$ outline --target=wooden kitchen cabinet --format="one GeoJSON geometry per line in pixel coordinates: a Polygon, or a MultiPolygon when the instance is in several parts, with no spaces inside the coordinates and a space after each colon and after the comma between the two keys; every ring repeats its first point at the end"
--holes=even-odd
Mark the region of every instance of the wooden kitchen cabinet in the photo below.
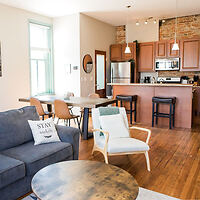
{"type": "Polygon", "coordinates": [[[156,51],[155,57],[158,58],[166,58],[167,56],[167,42],[165,41],[160,41],[155,43],[156,48],[155,53],[156,51]]]}
{"type": "Polygon", "coordinates": [[[136,43],[129,43],[128,46],[130,47],[131,53],[125,53],[125,51],[127,44],[122,44],[122,59],[123,61],[127,61],[131,59],[134,59],[135,61],[136,57],[136,43]]]}
{"type": "Polygon", "coordinates": [[[150,72],[154,71],[154,42],[147,42],[145,43],[140,43],[139,46],[138,65],[138,72],[150,72]]]}
{"type": "MultiPolygon", "coordinates": [[[[174,44],[174,40],[170,40],[168,41],[167,42],[167,57],[170,57],[168,58],[173,57],[171,58],[175,57],[179,57],[180,55],[180,50],[177,50],[177,51],[172,50],[173,44],[174,44]]],[[[178,39],[177,41],[179,48],[180,49],[180,42],[178,39]]]]}
{"type": "Polygon", "coordinates": [[[114,44],[110,46],[110,60],[113,61],[121,61],[122,57],[122,45],[120,44],[114,44]]]}
{"type": "Polygon", "coordinates": [[[181,71],[200,71],[200,39],[188,39],[186,40],[182,40],[180,44],[181,60],[181,71]]]}
{"type": "MultiPolygon", "coordinates": [[[[173,44],[174,44],[174,40],[168,40],[166,41],[162,41],[156,42],[155,47],[156,48],[155,51],[155,57],[158,58],[170,58],[177,57],[181,56],[179,54],[180,51],[179,50],[177,51],[172,50],[173,44]]],[[[177,39],[177,42],[180,48],[180,43],[177,39]]]]}

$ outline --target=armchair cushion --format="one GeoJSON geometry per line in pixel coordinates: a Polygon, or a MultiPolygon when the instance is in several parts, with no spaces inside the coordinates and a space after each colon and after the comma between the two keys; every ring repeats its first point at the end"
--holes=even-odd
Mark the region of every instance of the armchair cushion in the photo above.
{"type": "MultiPolygon", "coordinates": [[[[149,145],[144,142],[140,140],[132,138],[116,138],[109,140],[108,145],[108,150],[107,148],[108,153],[119,153],[143,151],[148,151],[149,149],[149,145]]],[[[105,140],[101,139],[103,140],[99,140],[97,145],[101,148],[103,148],[105,144],[105,140]]]]}
{"type": "Polygon", "coordinates": [[[99,117],[100,121],[101,128],[105,131],[109,132],[109,140],[113,138],[118,138],[129,137],[129,130],[126,126],[123,118],[121,114],[118,114],[114,115],[109,115],[101,116],[99,117]]]}

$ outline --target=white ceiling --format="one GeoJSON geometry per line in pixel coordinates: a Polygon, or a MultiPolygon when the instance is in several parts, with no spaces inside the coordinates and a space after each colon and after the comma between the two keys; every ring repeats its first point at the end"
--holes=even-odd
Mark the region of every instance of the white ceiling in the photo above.
{"type": "MultiPolygon", "coordinates": [[[[150,17],[159,18],[165,18],[174,17],[176,14],[176,0],[129,0],[131,1],[123,0],[0,0],[0,3],[23,9],[41,14],[46,16],[53,17],[57,17],[75,13],[80,12],[110,24],[115,25],[121,25],[126,23],[127,14],[128,16],[129,20],[140,19],[145,19],[150,17]],[[128,12],[126,6],[129,4],[132,5],[128,12]]],[[[195,14],[200,14],[200,0],[177,0],[178,8],[178,16],[183,16],[195,14]]]]}

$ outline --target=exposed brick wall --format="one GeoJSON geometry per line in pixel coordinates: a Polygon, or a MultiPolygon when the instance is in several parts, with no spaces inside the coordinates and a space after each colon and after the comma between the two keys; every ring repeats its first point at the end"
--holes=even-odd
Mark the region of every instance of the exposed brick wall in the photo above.
{"type": "MultiPolygon", "coordinates": [[[[177,39],[191,38],[196,37],[200,37],[200,15],[194,15],[190,16],[180,17],[177,19],[177,39]]],[[[165,40],[174,39],[175,29],[175,18],[171,19],[167,19],[163,24],[162,22],[160,23],[159,32],[159,36],[160,40],[165,40]]]]}
{"type": "MultiPolygon", "coordinates": [[[[200,13],[199,15],[195,15],[182,17],[179,17],[177,22],[177,39],[184,39],[196,37],[200,37],[200,13]]],[[[160,40],[167,40],[174,39],[175,23],[175,18],[171,19],[166,19],[165,23],[160,23],[159,32],[159,36],[160,40]]],[[[183,76],[187,76],[191,78],[195,75],[199,75],[200,77],[200,72],[190,72],[170,71],[159,71],[157,76],[164,76],[162,77],[169,76],[174,76],[178,77],[183,76]]],[[[126,41],[126,31],[125,26],[117,26],[116,29],[116,43],[125,43],[126,41]]]]}
{"type": "Polygon", "coordinates": [[[126,42],[126,29],[125,25],[121,25],[123,26],[116,26],[116,42],[117,44],[121,44],[126,42]]]}
{"type": "MultiPolygon", "coordinates": [[[[177,24],[177,38],[180,39],[187,38],[200,37],[200,13],[199,15],[195,15],[182,17],[178,17],[177,24]]],[[[163,23],[160,23],[159,32],[159,36],[160,40],[167,40],[174,39],[175,25],[175,18],[171,18],[173,19],[165,19],[167,20],[163,23]]],[[[125,25],[121,25],[123,26],[116,26],[116,43],[125,43],[126,41],[126,30],[125,25]]]]}
{"type": "MultiPolygon", "coordinates": [[[[200,15],[192,15],[194,16],[179,17],[177,20],[177,39],[186,39],[196,37],[200,37],[200,15]]],[[[160,24],[159,34],[160,40],[165,40],[174,39],[175,24],[175,20],[174,18],[172,19],[167,19],[165,22],[160,24]]],[[[200,77],[200,72],[190,72],[172,71],[159,71],[158,74],[158,76],[164,77],[169,76],[176,77],[187,76],[190,78],[191,78],[195,75],[199,75],[200,77]]]]}

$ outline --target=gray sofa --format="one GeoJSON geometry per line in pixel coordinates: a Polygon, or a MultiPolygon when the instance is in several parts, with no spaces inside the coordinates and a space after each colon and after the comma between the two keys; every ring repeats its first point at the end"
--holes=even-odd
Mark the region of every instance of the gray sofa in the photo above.
{"type": "Polygon", "coordinates": [[[34,106],[29,106],[16,110],[12,110],[4,112],[0,112],[0,200],[11,200],[16,199],[31,191],[31,180],[35,173],[44,167],[51,164],[61,161],[74,160],[78,159],[79,147],[79,139],[80,133],[79,129],[68,127],[56,125],[57,131],[62,142],[43,144],[35,146],[30,128],[27,120],[39,120],[39,117],[34,106]]]}

